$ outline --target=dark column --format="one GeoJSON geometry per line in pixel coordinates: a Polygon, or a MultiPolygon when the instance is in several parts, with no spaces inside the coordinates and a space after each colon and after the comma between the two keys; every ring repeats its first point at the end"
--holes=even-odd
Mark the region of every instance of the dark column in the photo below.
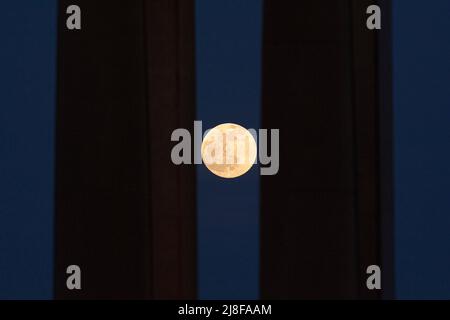
{"type": "Polygon", "coordinates": [[[267,0],[265,7],[263,90],[263,128],[280,128],[280,170],[278,175],[262,177],[261,258],[262,298],[378,298],[380,293],[366,289],[366,267],[373,264],[381,265],[381,227],[379,165],[379,115],[380,101],[378,97],[377,32],[366,29],[366,10],[372,1],[279,1],[267,0]]]}
{"type": "Polygon", "coordinates": [[[152,169],[150,178],[152,223],[153,277],[152,289],[154,298],[195,298],[196,286],[196,238],[195,173],[194,166],[175,166],[170,159],[171,149],[174,144],[170,142],[171,132],[178,128],[187,128],[192,134],[195,113],[194,4],[194,0],[155,0],[145,1],[147,65],[148,83],[147,97],[149,108],[150,165],[152,169]]]}
{"type": "Polygon", "coordinates": [[[170,134],[173,129],[191,124],[194,118],[192,59],[193,45],[192,3],[177,1],[71,1],[59,0],[57,140],[56,149],[55,283],[56,299],[83,298],[87,299],[104,298],[178,298],[195,297],[195,226],[194,195],[195,185],[193,167],[177,168],[170,160],[170,134]],[[82,268],[82,291],[66,290],[66,267],[73,263],[82,268]],[[66,28],[66,8],[72,4],[80,5],[82,12],[82,30],[70,31],[66,28]],[[177,32],[183,27],[184,33],[177,32]]]}
{"type": "Polygon", "coordinates": [[[378,102],[378,119],[379,139],[378,143],[379,153],[378,170],[379,168],[379,201],[381,252],[381,263],[383,267],[383,273],[382,284],[383,288],[382,295],[382,299],[393,299],[395,296],[395,281],[394,274],[395,266],[394,237],[394,187],[393,136],[393,112],[392,55],[392,7],[391,0],[378,0],[378,3],[382,9],[382,30],[378,33],[377,40],[377,62],[378,80],[377,84],[378,102]]]}

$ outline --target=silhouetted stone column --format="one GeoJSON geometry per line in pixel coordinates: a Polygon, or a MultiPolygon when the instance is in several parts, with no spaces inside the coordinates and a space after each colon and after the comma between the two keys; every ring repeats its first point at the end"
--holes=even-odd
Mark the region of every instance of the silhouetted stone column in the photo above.
{"type": "Polygon", "coordinates": [[[195,176],[193,166],[178,167],[172,164],[170,157],[170,134],[175,128],[192,126],[194,118],[194,47],[193,1],[170,0],[162,1],[72,1],[59,0],[57,143],[56,148],[55,279],[56,299],[195,298],[195,176]],[[80,265],[82,272],[82,291],[66,290],[66,267],[71,264],[80,265]],[[72,4],[80,5],[82,12],[82,30],[70,31],[66,28],[66,8],[72,4]]]}
{"type": "MultiPolygon", "coordinates": [[[[373,264],[381,265],[381,216],[380,151],[380,135],[379,120],[381,104],[378,89],[379,84],[377,31],[369,31],[366,27],[366,9],[373,1],[340,0],[332,1],[284,1],[266,0],[265,9],[263,83],[263,128],[280,128],[280,170],[277,176],[262,176],[261,235],[261,287],[263,298],[380,298],[380,291],[369,291],[366,286],[366,267],[373,264]]],[[[391,76],[384,72],[383,77],[391,76]]]]}

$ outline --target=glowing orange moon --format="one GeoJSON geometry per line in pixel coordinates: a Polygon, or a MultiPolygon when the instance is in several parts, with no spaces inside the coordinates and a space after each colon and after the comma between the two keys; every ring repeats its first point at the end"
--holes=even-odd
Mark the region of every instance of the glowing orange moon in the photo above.
{"type": "Polygon", "coordinates": [[[217,126],[210,130],[203,139],[201,150],[202,158],[205,165],[211,172],[218,176],[225,178],[236,178],[248,172],[255,162],[257,154],[257,146],[253,135],[246,129],[239,125],[231,123],[226,123],[217,126]]]}

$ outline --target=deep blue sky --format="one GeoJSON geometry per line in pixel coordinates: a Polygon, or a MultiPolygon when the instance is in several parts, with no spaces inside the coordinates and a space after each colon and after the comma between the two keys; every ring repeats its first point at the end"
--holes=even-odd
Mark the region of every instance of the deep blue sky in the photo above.
{"type": "MultiPolygon", "coordinates": [[[[197,119],[203,121],[204,129],[209,129],[221,123],[230,122],[237,123],[249,128],[259,129],[260,125],[262,10],[262,0],[197,0],[196,8],[197,68],[197,119]]],[[[206,299],[255,299],[259,297],[259,172],[256,166],[247,174],[235,180],[226,180],[214,176],[202,166],[198,166],[198,282],[199,297],[206,299]]]]}
{"type": "Polygon", "coordinates": [[[1,2],[0,7],[0,191],[0,299],[52,299],[53,251],[53,143],[56,82],[56,0],[13,0],[1,2]]]}
{"type": "Polygon", "coordinates": [[[398,298],[450,298],[450,1],[446,0],[423,1],[419,0],[394,0],[394,101],[395,129],[396,255],[396,274],[397,294],[398,298]]]}
{"type": "MultiPolygon", "coordinates": [[[[396,244],[396,285],[398,298],[450,298],[450,90],[450,1],[394,0],[394,77],[396,244]]],[[[54,122],[56,83],[56,0],[3,0],[0,8],[0,299],[40,298],[47,299],[53,297],[53,208],[54,122]]],[[[260,78],[260,54],[262,15],[261,0],[197,0],[198,119],[204,120],[205,128],[227,121],[240,123],[248,127],[259,128],[260,78]]],[[[221,181],[199,166],[199,213],[199,292],[201,298],[256,298],[258,294],[258,212],[259,208],[257,167],[239,181],[221,181]]]]}

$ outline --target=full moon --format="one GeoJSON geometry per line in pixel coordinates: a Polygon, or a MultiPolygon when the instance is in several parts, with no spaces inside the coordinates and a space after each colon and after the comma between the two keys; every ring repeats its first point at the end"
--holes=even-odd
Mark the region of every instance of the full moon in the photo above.
{"type": "Polygon", "coordinates": [[[257,153],[257,148],[255,140],[251,133],[246,129],[239,125],[231,123],[225,123],[217,126],[210,130],[203,139],[201,150],[202,158],[205,165],[212,173],[223,178],[236,178],[248,172],[255,162],[257,153]]]}

